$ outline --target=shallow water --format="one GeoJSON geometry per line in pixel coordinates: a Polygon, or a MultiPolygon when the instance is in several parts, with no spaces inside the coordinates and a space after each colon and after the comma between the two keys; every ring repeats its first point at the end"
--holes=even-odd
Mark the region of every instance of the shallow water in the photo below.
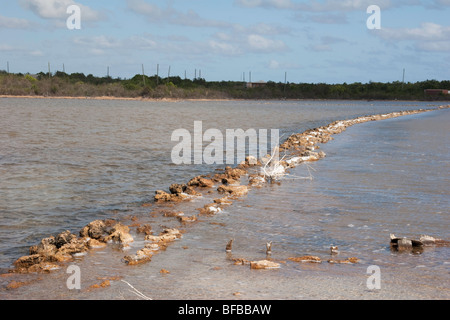
{"type": "MultiPolygon", "coordinates": [[[[417,236],[424,233],[448,240],[449,177],[450,155],[447,143],[449,114],[446,109],[423,114],[357,125],[350,128],[322,147],[328,157],[308,166],[298,166],[282,183],[251,190],[249,195],[214,217],[206,217],[186,229],[185,236],[147,264],[129,268],[119,261],[126,253],[110,247],[93,251],[75,261],[82,269],[83,290],[70,292],[66,286],[67,275],[63,269],[44,276],[26,275],[20,279],[33,283],[15,290],[0,290],[1,298],[20,298],[131,299],[136,297],[123,282],[113,280],[110,288],[93,291],[87,288],[103,277],[117,276],[139,287],[140,291],[155,299],[216,299],[393,298],[449,298],[449,248],[431,248],[419,255],[392,253],[389,248],[389,233],[401,236],[417,236]],[[362,260],[358,265],[300,264],[288,261],[278,270],[255,272],[244,266],[234,266],[223,247],[230,238],[236,239],[232,256],[259,260],[265,258],[265,242],[274,242],[272,258],[286,262],[288,257],[309,254],[328,259],[330,244],[339,245],[340,259],[355,256],[362,260]],[[381,266],[384,291],[369,292],[365,286],[367,266],[375,264],[381,266]],[[314,177],[313,181],[301,179],[311,171],[314,177]],[[162,268],[170,270],[168,275],[158,274],[162,268]]],[[[285,102],[185,102],[173,103],[106,101],[1,99],[0,104],[0,174],[0,241],[1,267],[6,268],[40,239],[67,229],[75,232],[92,220],[108,217],[123,219],[136,215],[141,223],[151,223],[155,230],[162,225],[178,225],[172,219],[148,214],[156,208],[142,208],[140,204],[150,200],[157,189],[167,189],[171,183],[183,183],[200,173],[211,173],[213,166],[175,166],[170,164],[171,132],[179,127],[192,130],[194,121],[203,120],[203,128],[243,128],[279,128],[285,136],[337,120],[354,118],[358,116],[431,107],[428,103],[319,101],[285,102]]],[[[182,206],[186,214],[193,214],[215,195],[205,195],[200,199],[182,206]]],[[[137,236],[130,253],[142,247],[143,241],[137,236]]],[[[5,286],[9,279],[0,279],[5,286]]]]}

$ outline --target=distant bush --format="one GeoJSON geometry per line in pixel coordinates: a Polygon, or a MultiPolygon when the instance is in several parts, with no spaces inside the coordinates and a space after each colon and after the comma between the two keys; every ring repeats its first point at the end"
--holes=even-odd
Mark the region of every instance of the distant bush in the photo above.
{"type": "Polygon", "coordinates": [[[193,79],[183,79],[178,76],[163,78],[155,76],[143,76],[138,74],[129,79],[125,79],[106,77],[96,77],[91,74],[76,73],[68,74],[59,71],[52,75],[42,72],[38,73],[35,77],[29,74],[9,74],[0,69],[0,94],[21,95],[85,96],[110,96],[125,97],[174,98],[178,99],[197,98],[272,99],[336,99],[419,100],[450,100],[450,96],[444,95],[428,96],[424,94],[424,89],[450,89],[450,80],[441,81],[429,80],[413,83],[402,83],[397,81],[390,83],[369,82],[365,84],[358,82],[349,84],[301,83],[285,83],[269,81],[263,87],[247,88],[245,82],[227,81],[207,81],[203,78],[193,79]]]}

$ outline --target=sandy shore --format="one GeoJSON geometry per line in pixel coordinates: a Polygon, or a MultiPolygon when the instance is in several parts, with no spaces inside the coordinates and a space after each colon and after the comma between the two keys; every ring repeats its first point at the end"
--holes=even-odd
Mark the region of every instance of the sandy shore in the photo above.
{"type": "Polygon", "coordinates": [[[121,97],[107,96],[85,97],[61,96],[37,96],[15,95],[0,95],[0,98],[35,99],[58,99],[65,100],[63,99],[70,100],[112,100],[135,101],[148,101],[167,102],[190,101],[237,101],[240,99],[213,99],[197,98],[193,99],[185,98],[187,99],[165,98],[157,99],[153,98],[131,97],[121,97]]]}
{"type": "MultiPolygon", "coordinates": [[[[109,100],[138,101],[161,102],[170,102],[191,101],[206,102],[210,101],[214,102],[221,101],[252,101],[252,99],[218,98],[210,98],[212,99],[204,98],[154,98],[132,97],[99,96],[92,97],[82,96],[42,96],[20,95],[0,95],[0,98],[6,98],[29,99],[40,99],[83,100],[109,100]]],[[[259,99],[266,101],[279,101],[283,100],[288,101],[334,101],[336,100],[324,99],[280,99],[259,99]]],[[[418,100],[395,100],[398,102],[418,102],[418,100]]],[[[378,101],[376,100],[352,100],[342,100],[345,101],[378,101]]],[[[442,101],[430,101],[430,103],[434,103],[439,104],[444,102],[442,101]]]]}

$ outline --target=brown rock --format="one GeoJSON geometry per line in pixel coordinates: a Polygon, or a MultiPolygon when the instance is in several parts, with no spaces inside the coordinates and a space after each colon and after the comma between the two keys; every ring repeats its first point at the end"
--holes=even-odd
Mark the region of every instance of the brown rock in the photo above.
{"type": "Polygon", "coordinates": [[[234,261],[234,265],[245,265],[250,264],[250,261],[244,258],[233,258],[232,260],[234,261]]]}
{"type": "Polygon", "coordinates": [[[146,248],[144,248],[140,250],[134,255],[125,256],[123,259],[126,264],[131,265],[136,265],[144,263],[151,261],[152,256],[153,254],[153,250],[146,248]]]}
{"type": "Polygon", "coordinates": [[[66,231],[61,233],[56,236],[54,243],[58,249],[65,245],[77,239],[77,236],[73,234],[69,231],[68,230],[66,231]]]}
{"type": "Polygon", "coordinates": [[[144,225],[137,228],[137,230],[138,233],[144,233],[146,235],[150,235],[152,231],[152,229],[151,225],[147,224],[144,225]]]}
{"type": "Polygon", "coordinates": [[[321,259],[319,257],[315,256],[302,256],[300,257],[294,257],[288,258],[288,260],[296,262],[306,262],[317,263],[321,263],[321,259]]]}
{"type": "Polygon", "coordinates": [[[228,186],[222,185],[216,190],[220,193],[225,193],[230,195],[239,197],[247,194],[248,192],[248,187],[246,186],[228,186]]]}
{"type": "Polygon", "coordinates": [[[99,240],[104,236],[106,235],[106,230],[107,226],[105,222],[105,221],[100,220],[96,220],[92,222],[91,222],[80,231],[80,236],[84,238],[85,237],[89,237],[93,239],[99,240]]]}
{"type": "Polygon", "coordinates": [[[123,244],[127,244],[134,241],[133,237],[131,235],[129,232],[129,228],[127,226],[120,224],[122,223],[117,223],[112,229],[109,235],[104,239],[107,241],[111,241],[117,242],[123,244]]]}
{"type": "Polygon", "coordinates": [[[222,205],[231,205],[232,203],[233,202],[229,200],[228,197],[221,197],[223,198],[214,199],[214,203],[222,205]]]}
{"type": "Polygon", "coordinates": [[[30,247],[30,255],[39,254],[37,255],[46,256],[51,256],[55,254],[57,250],[57,248],[55,244],[55,238],[53,237],[48,237],[50,238],[46,238],[42,239],[40,244],[39,245],[30,247]]]}
{"type": "Polygon", "coordinates": [[[172,200],[172,196],[164,191],[161,190],[157,190],[154,199],[157,202],[167,202],[172,200]]]}
{"type": "Polygon", "coordinates": [[[355,257],[351,257],[344,260],[336,259],[329,259],[328,262],[334,264],[355,264],[359,262],[359,259],[355,257]]]}
{"type": "Polygon", "coordinates": [[[161,236],[156,236],[150,235],[146,236],[145,239],[146,241],[150,241],[154,243],[162,243],[175,241],[177,239],[182,237],[181,232],[177,229],[166,229],[159,235],[161,236]]]}
{"type": "Polygon", "coordinates": [[[260,187],[264,185],[266,181],[263,175],[255,174],[251,174],[253,175],[249,175],[249,185],[251,186],[260,187]]]}
{"type": "Polygon", "coordinates": [[[106,244],[105,243],[95,239],[89,239],[87,243],[89,249],[93,249],[102,248],[106,246],[106,244]]]}
{"type": "Polygon", "coordinates": [[[30,273],[47,273],[60,268],[58,265],[45,262],[37,264],[36,264],[30,267],[29,267],[27,271],[30,273]]]}
{"type": "Polygon", "coordinates": [[[204,178],[200,178],[198,184],[199,187],[206,188],[212,188],[214,186],[214,182],[212,180],[204,178]]]}
{"type": "Polygon", "coordinates": [[[103,281],[103,282],[99,284],[95,284],[89,287],[89,290],[96,289],[105,288],[110,286],[110,281],[108,280],[107,280],[103,281]]]}
{"type": "Polygon", "coordinates": [[[198,209],[200,215],[213,215],[218,213],[222,211],[222,210],[217,204],[213,203],[214,204],[208,204],[203,207],[198,209]]]}
{"type": "Polygon", "coordinates": [[[23,256],[19,258],[14,262],[14,266],[19,269],[22,268],[23,268],[27,269],[33,265],[41,263],[44,260],[42,256],[38,254],[32,254],[34,255],[23,256]]]}
{"type": "Polygon", "coordinates": [[[254,261],[250,262],[250,268],[253,269],[276,269],[280,268],[280,264],[272,261],[266,260],[263,260],[259,261],[254,261]]]}
{"type": "Polygon", "coordinates": [[[187,186],[183,184],[184,185],[178,184],[172,184],[169,188],[170,192],[173,194],[178,194],[183,193],[187,186]]]}
{"type": "Polygon", "coordinates": [[[243,169],[237,168],[226,167],[225,170],[225,174],[230,178],[235,180],[240,179],[241,176],[247,174],[247,171],[243,169]]]}
{"type": "Polygon", "coordinates": [[[63,245],[63,246],[59,248],[57,253],[63,256],[70,255],[72,255],[86,252],[88,250],[88,246],[86,242],[75,238],[75,239],[70,240],[72,241],[63,245]]]}
{"type": "Polygon", "coordinates": [[[185,216],[179,216],[178,219],[181,223],[189,223],[196,222],[198,219],[196,215],[194,215],[189,217],[185,216]]]}

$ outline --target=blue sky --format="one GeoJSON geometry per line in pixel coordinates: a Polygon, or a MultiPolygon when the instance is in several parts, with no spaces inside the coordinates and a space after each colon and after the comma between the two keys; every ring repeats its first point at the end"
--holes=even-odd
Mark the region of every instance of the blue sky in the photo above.
{"type": "Polygon", "coordinates": [[[35,73],[47,70],[50,61],[52,72],[65,68],[67,73],[81,72],[98,76],[106,75],[108,65],[112,77],[129,78],[140,72],[142,63],[148,76],[156,73],[156,64],[160,65],[160,76],[166,76],[170,65],[172,75],[193,78],[196,68],[206,80],[241,80],[245,72],[247,81],[251,70],[253,80],[284,82],[285,71],[289,82],[326,83],[344,83],[378,81],[382,82],[401,81],[404,67],[407,83],[429,79],[450,80],[450,0],[337,0],[172,0],[168,1],[152,0],[2,0],[0,10],[0,69],[5,69],[9,61],[10,72],[35,73]],[[81,8],[81,30],[69,30],[66,25],[67,7],[75,4],[81,8]],[[381,8],[381,30],[368,30],[366,23],[370,15],[366,10],[372,4],[381,8]]]}

